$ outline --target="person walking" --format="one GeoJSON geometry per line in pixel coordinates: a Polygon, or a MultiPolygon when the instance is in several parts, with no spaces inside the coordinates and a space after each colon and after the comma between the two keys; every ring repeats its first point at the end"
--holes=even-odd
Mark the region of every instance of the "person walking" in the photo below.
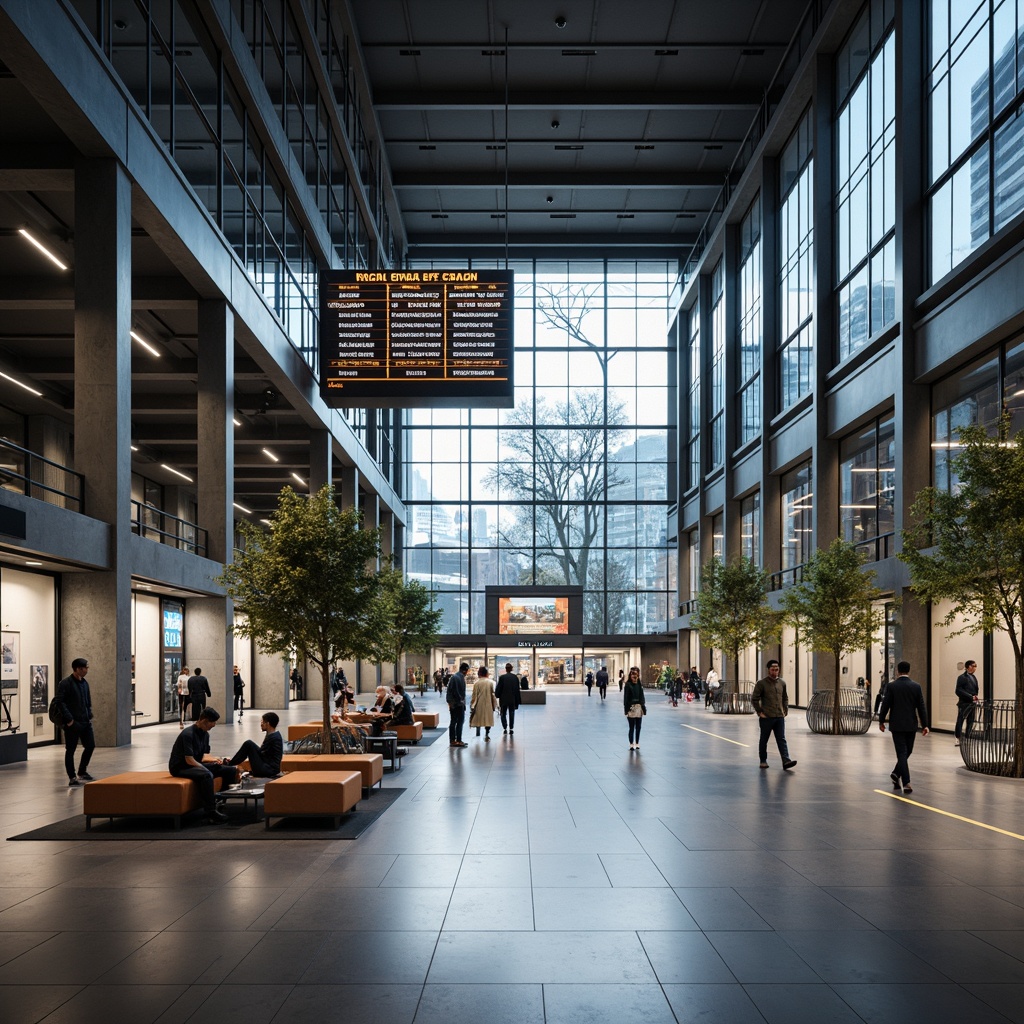
{"type": "Polygon", "coordinates": [[[710,706],[714,701],[715,696],[720,686],[719,675],[711,665],[705,678],[706,692],[705,707],[710,706]]]}
{"type": "Polygon", "coordinates": [[[909,759],[913,751],[919,720],[923,736],[928,736],[929,730],[927,712],[921,686],[910,678],[910,662],[902,661],[897,664],[897,676],[889,685],[879,713],[879,730],[885,732],[885,719],[891,715],[890,728],[897,759],[896,765],[890,776],[894,789],[905,794],[913,792],[910,782],[909,759]]]}
{"type": "Polygon", "coordinates": [[[244,704],[244,682],[239,672],[239,668],[236,664],[233,668],[233,680],[234,710],[241,712],[244,704]]]}
{"type": "Polygon", "coordinates": [[[495,690],[495,695],[499,704],[501,723],[503,727],[503,734],[514,735],[515,714],[521,702],[520,679],[514,674],[512,664],[508,662],[505,666],[505,672],[499,677],[495,690]]]}
{"type": "Polygon", "coordinates": [[[200,667],[195,667],[193,676],[189,680],[188,686],[190,702],[190,715],[193,722],[197,721],[202,711],[207,705],[207,698],[212,696],[208,679],[203,675],[200,667]]]}
{"type": "Polygon", "coordinates": [[[466,684],[465,673],[469,671],[469,664],[463,661],[459,667],[459,671],[450,675],[447,683],[446,698],[450,713],[449,738],[449,747],[464,747],[469,746],[462,739],[466,708],[466,684]]]}
{"type": "Polygon", "coordinates": [[[956,746],[960,745],[962,737],[962,730],[965,723],[970,731],[974,715],[974,707],[979,698],[979,688],[976,673],[976,662],[972,660],[967,660],[964,665],[964,671],[957,679],[955,689],[958,711],[954,732],[956,746]]]}
{"type": "Polygon", "coordinates": [[[618,675],[618,687],[620,692],[622,692],[624,687],[624,670],[619,668],[618,675]]]}
{"type": "Polygon", "coordinates": [[[755,684],[751,697],[751,703],[759,719],[760,730],[759,747],[760,769],[767,769],[767,743],[769,735],[774,734],[784,770],[791,770],[798,762],[790,757],[785,732],[785,719],[788,714],[788,694],[785,681],[780,678],[780,663],[772,658],[767,664],[767,676],[761,679],[755,684]]]}
{"type": "Polygon", "coordinates": [[[605,700],[608,686],[608,674],[606,665],[602,665],[596,675],[596,683],[602,700],[605,700]]]}
{"type": "Polygon", "coordinates": [[[624,712],[627,718],[629,727],[629,745],[631,750],[639,750],[639,740],[643,717],[646,713],[646,705],[644,691],[640,676],[640,668],[633,666],[629,671],[629,675],[623,690],[624,712]]]}
{"type": "Polygon", "coordinates": [[[179,729],[184,728],[185,720],[185,712],[189,704],[189,670],[187,666],[183,666],[177,678],[176,684],[178,696],[179,714],[179,729]]]}
{"type": "Polygon", "coordinates": [[[592,687],[594,683],[594,675],[592,671],[588,671],[585,678],[585,684],[587,691],[588,698],[592,692],[592,687]]]}
{"type": "Polygon", "coordinates": [[[65,745],[65,767],[68,778],[68,786],[77,786],[85,782],[94,781],[94,777],[87,771],[95,746],[95,741],[92,724],[93,714],[90,689],[86,677],[89,667],[87,659],[77,658],[72,661],[72,672],[58,683],[55,696],[61,707],[65,745]],[[80,742],[82,746],[82,752],[76,774],[75,765],[75,752],[80,742]]]}
{"type": "Polygon", "coordinates": [[[497,706],[494,685],[485,666],[481,666],[478,670],[478,677],[474,685],[471,700],[471,711],[470,726],[476,728],[476,734],[479,738],[481,727],[485,730],[485,741],[489,742],[490,738],[489,733],[494,724],[494,711],[497,706]]]}

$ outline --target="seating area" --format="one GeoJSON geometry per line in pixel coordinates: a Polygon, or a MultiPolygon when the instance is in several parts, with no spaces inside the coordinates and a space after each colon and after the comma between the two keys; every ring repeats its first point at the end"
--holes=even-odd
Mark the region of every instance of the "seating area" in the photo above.
{"type": "MultiPolygon", "coordinates": [[[[110,818],[133,816],[173,818],[175,829],[180,830],[182,816],[200,808],[199,789],[189,779],[177,778],[164,771],[132,771],[118,774],[92,782],[83,790],[83,808],[86,818],[86,828],[91,829],[92,819],[98,817],[110,818]]],[[[220,779],[214,779],[215,790],[220,791],[222,783],[220,779]]]]}
{"type": "Polygon", "coordinates": [[[305,771],[358,771],[361,776],[361,788],[368,794],[375,785],[380,786],[383,778],[383,756],[379,753],[366,753],[364,754],[285,754],[282,760],[282,771],[286,773],[305,771]]]}
{"type": "Polygon", "coordinates": [[[359,771],[326,770],[310,771],[301,770],[286,774],[266,784],[264,796],[264,812],[265,828],[270,828],[272,818],[300,817],[322,817],[332,819],[335,830],[339,827],[341,817],[354,808],[360,799],[362,777],[359,771]]]}

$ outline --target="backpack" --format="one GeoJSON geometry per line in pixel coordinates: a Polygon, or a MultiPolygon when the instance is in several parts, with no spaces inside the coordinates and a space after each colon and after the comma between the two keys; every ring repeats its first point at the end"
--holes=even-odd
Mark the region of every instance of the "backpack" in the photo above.
{"type": "Polygon", "coordinates": [[[55,725],[64,726],[63,706],[56,696],[51,701],[48,708],[48,716],[50,721],[55,725]]]}

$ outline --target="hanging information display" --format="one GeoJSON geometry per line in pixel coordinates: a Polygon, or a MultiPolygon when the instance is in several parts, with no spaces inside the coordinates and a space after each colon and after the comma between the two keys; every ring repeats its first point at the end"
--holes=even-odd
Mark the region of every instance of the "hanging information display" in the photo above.
{"type": "Polygon", "coordinates": [[[512,359],[513,355],[513,272],[486,270],[411,270],[403,271],[329,271],[320,276],[320,353],[321,395],[330,406],[411,407],[444,406],[512,407],[513,401],[512,359]]]}

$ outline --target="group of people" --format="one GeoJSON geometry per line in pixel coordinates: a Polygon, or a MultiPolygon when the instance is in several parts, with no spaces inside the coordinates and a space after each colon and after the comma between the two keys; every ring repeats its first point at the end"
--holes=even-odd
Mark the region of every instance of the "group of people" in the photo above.
{"type": "MultiPolygon", "coordinates": [[[[192,722],[197,721],[212,694],[209,681],[200,667],[196,667],[190,676],[188,666],[183,666],[176,680],[176,689],[178,701],[179,721],[179,729],[184,729],[186,720],[186,710],[192,722]]],[[[240,711],[244,708],[245,684],[237,665],[233,665],[233,710],[240,711]]]]}
{"type": "MultiPolygon", "coordinates": [[[[592,672],[588,670],[585,680],[585,685],[587,689],[587,695],[590,696],[592,688],[596,683],[602,700],[606,699],[607,690],[609,681],[607,666],[603,665],[597,671],[596,675],[592,672]]],[[[620,669],[620,676],[619,687],[622,691],[622,672],[620,669]]]]}
{"type": "MultiPolygon", "coordinates": [[[[515,714],[521,703],[521,689],[525,688],[522,679],[514,673],[512,663],[506,663],[504,672],[499,678],[496,686],[490,678],[488,669],[484,665],[478,669],[468,706],[470,710],[470,727],[476,729],[476,735],[480,736],[482,728],[485,742],[490,742],[490,731],[494,726],[494,712],[498,709],[504,735],[514,736],[515,714]]],[[[466,675],[470,670],[469,663],[461,662],[457,672],[449,674],[446,689],[446,700],[450,713],[449,736],[449,747],[460,748],[469,746],[462,738],[467,707],[467,682],[466,675]]]]}

